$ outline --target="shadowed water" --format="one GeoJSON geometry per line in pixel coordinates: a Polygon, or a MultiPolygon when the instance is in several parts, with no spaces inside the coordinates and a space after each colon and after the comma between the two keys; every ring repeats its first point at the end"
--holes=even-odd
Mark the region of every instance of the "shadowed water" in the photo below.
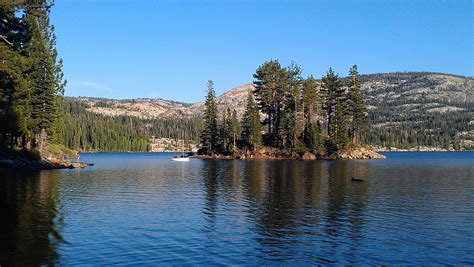
{"type": "Polygon", "coordinates": [[[346,264],[357,263],[380,264],[474,264],[474,152],[444,152],[412,153],[386,153],[389,159],[366,161],[214,161],[193,159],[189,162],[170,162],[171,153],[121,153],[83,154],[82,160],[95,163],[94,167],[78,170],[58,170],[27,173],[0,171],[0,264],[45,264],[52,263],[75,264],[244,264],[248,265],[269,264],[346,264]],[[366,182],[356,183],[350,181],[351,177],[365,178],[366,182]]]}

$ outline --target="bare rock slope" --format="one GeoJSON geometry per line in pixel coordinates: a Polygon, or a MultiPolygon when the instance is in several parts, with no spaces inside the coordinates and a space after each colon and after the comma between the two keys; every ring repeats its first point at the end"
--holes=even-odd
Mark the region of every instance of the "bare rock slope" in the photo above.
{"type": "MultiPolygon", "coordinates": [[[[369,108],[373,110],[388,106],[399,111],[403,114],[421,112],[442,113],[463,111],[468,112],[473,112],[474,102],[474,79],[446,74],[424,73],[394,73],[361,75],[362,87],[366,90],[369,108]]],[[[138,99],[120,100],[82,97],[78,100],[88,103],[88,111],[109,116],[126,115],[142,118],[150,118],[199,115],[204,109],[204,102],[190,104],[160,99],[138,99]]],[[[236,109],[239,115],[243,114],[247,93],[254,88],[253,84],[246,84],[228,90],[217,98],[219,112],[225,108],[236,109]]]]}

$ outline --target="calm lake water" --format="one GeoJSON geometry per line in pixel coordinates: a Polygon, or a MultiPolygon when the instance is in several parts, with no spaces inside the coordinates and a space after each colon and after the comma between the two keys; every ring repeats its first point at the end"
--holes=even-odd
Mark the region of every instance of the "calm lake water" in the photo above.
{"type": "Polygon", "coordinates": [[[241,264],[245,265],[340,264],[362,263],[373,264],[474,264],[474,152],[400,152],[387,154],[387,160],[335,161],[215,161],[193,159],[188,163],[170,161],[171,153],[115,153],[83,154],[82,161],[96,163],[94,167],[77,170],[58,170],[24,173],[0,171],[0,264],[47,264],[51,263],[72,264],[191,264],[210,265],[241,264]],[[349,181],[352,176],[367,179],[362,184],[349,181]]]}

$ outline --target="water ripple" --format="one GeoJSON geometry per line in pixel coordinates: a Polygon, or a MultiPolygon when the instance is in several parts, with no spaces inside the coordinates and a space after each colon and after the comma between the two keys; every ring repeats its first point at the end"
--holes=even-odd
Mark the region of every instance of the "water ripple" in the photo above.
{"type": "Polygon", "coordinates": [[[445,155],[423,154],[421,158],[396,154],[383,161],[318,161],[314,162],[292,161],[216,161],[194,160],[184,164],[170,161],[168,154],[120,153],[116,154],[83,154],[84,160],[94,162],[95,166],[89,169],[53,171],[24,175],[7,173],[0,179],[1,211],[5,214],[0,235],[0,264],[12,263],[30,265],[57,263],[63,264],[112,265],[275,265],[380,264],[403,265],[427,264],[474,265],[474,215],[472,211],[474,207],[474,153],[456,154],[447,160],[445,155]],[[355,185],[349,181],[352,176],[365,177],[367,182],[355,185]]]}

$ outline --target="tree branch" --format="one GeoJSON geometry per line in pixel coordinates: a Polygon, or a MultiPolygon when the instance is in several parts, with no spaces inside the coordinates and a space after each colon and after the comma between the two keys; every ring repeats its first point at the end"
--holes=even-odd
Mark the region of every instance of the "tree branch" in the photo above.
{"type": "Polygon", "coordinates": [[[11,46],[13,46],[13,43],[9,42],[6,38],[5,36],[1,35],[0,36],[5,42],[11,46]]]}

